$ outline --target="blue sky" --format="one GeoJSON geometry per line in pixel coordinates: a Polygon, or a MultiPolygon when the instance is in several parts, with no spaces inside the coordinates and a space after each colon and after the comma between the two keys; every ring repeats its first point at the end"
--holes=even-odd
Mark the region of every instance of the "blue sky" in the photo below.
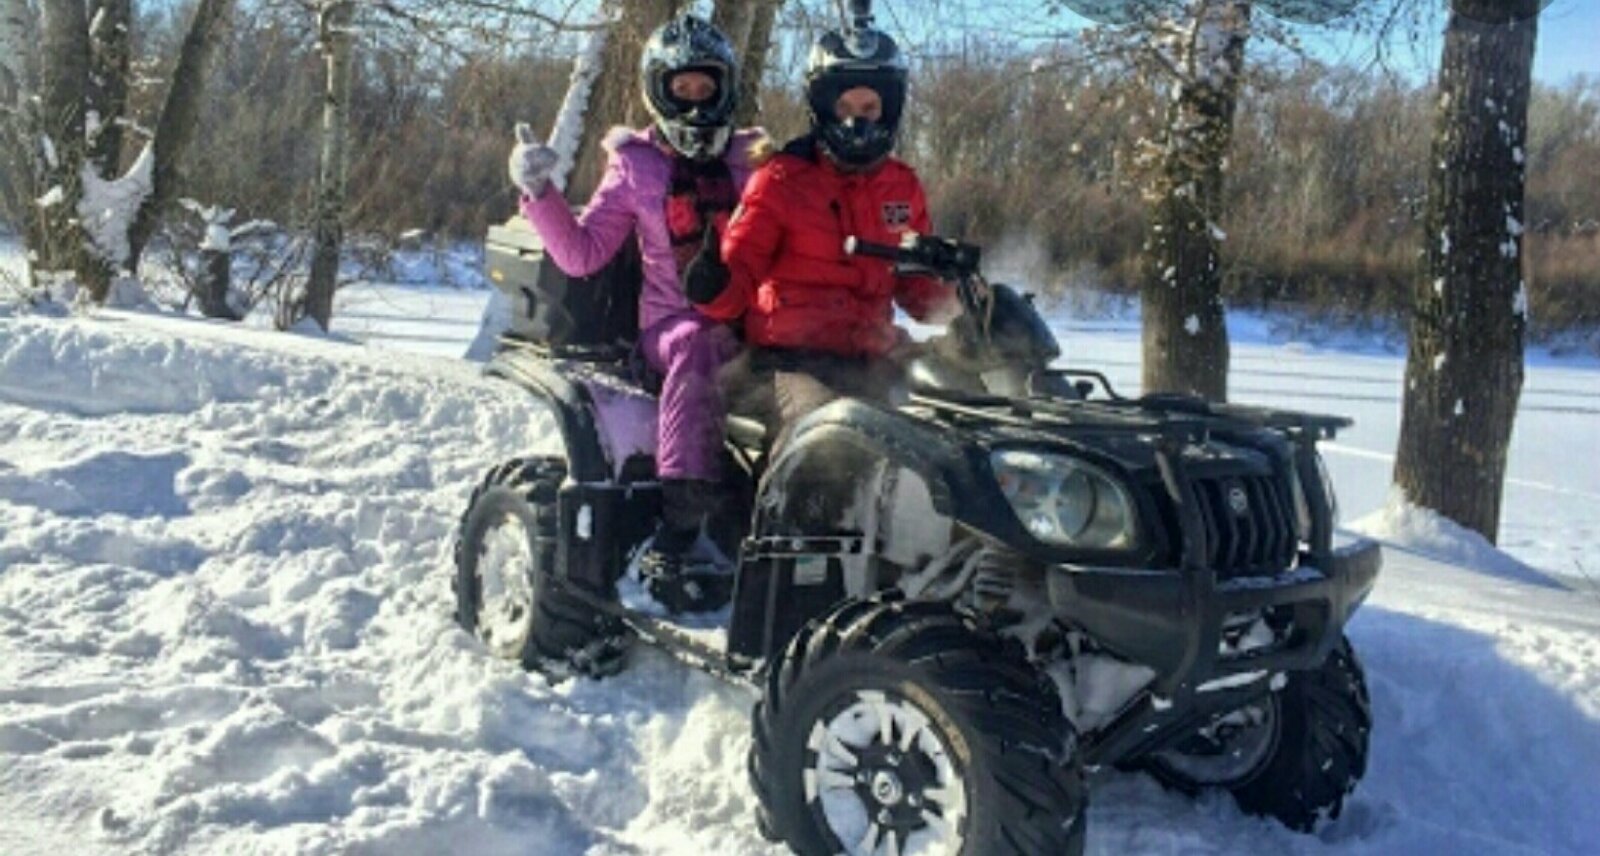
{"type": "Polygon", "coordinates": [[[1600,3],[1595,0],[1556,0],[1542,16],[1535,62],[1536,79],[1550,83],[1560,83],[1579,73],[1600,79],[1600,3]]]}
{"type": "MultiPolygon", "coordinates": [[[[995,41],[1014,41],[1019,31],[1037,34],[1080,27],[1091,22],[1072,14],[1048,18],[1040,16],[1041,3],[1031,0],[877,0],[878,23],[893,32],[905,30],[913,44],[926,37],[961,29],[977,30],[996,29],[995,41]]],[[[1536,79],[1547,84],[1561,84],[1581,73],[1600,79],[1600,0],[1553,0],[1542,15],[1534,71],[1536,79]]],[[[1420,81],[1436,73],[1445,19],[1439,14],[1421,29],[1415,46],[1404,36],[1391,39],[1386,64],[1420,81]]],[[[1373,61],[1375,41],[1372,37],[1354,37],[1328,28],[1303,26],[1295,29],[1311,53],[1327,61],[1343,61],[1360,65],[1373,61]]],[[[1435,8],[1444,9],[1444,0],[1438,0],[1435,8]]]]}

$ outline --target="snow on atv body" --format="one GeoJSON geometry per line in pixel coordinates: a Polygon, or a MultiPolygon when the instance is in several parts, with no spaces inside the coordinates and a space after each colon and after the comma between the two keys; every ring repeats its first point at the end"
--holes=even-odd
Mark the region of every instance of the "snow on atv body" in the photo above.
{"type": "Polygon", "coordinates": [[[595,310],[637,298],[623,284],[604,302],[591,293],[635,274],[599,274],[597,283],[556,283],[532,233],[497,232],[488,245],[491,276],[517,303],[517,324],[487,369],[547,401],[556,415],[567,457],[508,461],[487,474],[464,513],[456,551],[458,618],[496,654],[536,668],[601,676],[622,667],[630,638],[642,638],[703,669],[759,689],[750,769],[763,832],[803,853],[944,847],[949,853],[1076,852],[1084,846],[1085,766],[1141,767],[1178,790],[1230,789],[1242,807],[1303,830],[1336,813],[1365,770],[1370,718],[1364,678],[1342,629],[1374,584],[1381,556],[1371,541],[1333,547],[1334,498],[1315,446],[1349,424],[1346,420],[1158,395],[1123,399],[1098,374],[1048,368],[1060,349],[1028,300],[1005,286],[981,286],[977,248],[927,237],[910,247],[848,247],[960,280],[967,315],[927,345],[909,372],[914,392],[894,408],[841,399],[802,420],[774,459],[758,423],[729,418],[727,513],[715,534],[739,556],[731,608],[709,618],[726,633],[706,635],[707,616],[668,616],[619,597],[630,556],[654,529],[661,498],[654,476],[654,396],[635,381],[626,333],[595,310]]]}

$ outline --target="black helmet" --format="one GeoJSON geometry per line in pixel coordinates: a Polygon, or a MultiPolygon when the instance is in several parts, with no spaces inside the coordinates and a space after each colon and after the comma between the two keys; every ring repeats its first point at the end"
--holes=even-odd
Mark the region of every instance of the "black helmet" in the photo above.
{"type": "Polygon", "coordinates": [[[726,36],[710,23],[691,15],[682,15],[667,22],[653,32],[644,46],[641,64],[641,80],[644,98],[658,130],[667,143],[687,157],[703,160],[719,157],[726,148],[732,132],[731,123],[737,100],[738,70],[733,48],[726,36]],[[708,101],[688,102],[672,97],[671,82],[676,75],[689,71],[705,72],[714,79],[718,90],[708,101]]]}
{"type": "Polygon", "coordinates": [[[826,32],[812,48],[806,74],[806,93],[813,131],[826,152],[837,161],[856,166],[869,165],[884,157],[893,149],[906,97],[907,69],[894,39],[870,27],[870,18],[861,18],[849,30],[826,32]],[[833,110],[840,94],[857,87],[867,87],[877,92],[882,100],[882,116],[875,121],[856,118],[840,121],[833,110]]]}

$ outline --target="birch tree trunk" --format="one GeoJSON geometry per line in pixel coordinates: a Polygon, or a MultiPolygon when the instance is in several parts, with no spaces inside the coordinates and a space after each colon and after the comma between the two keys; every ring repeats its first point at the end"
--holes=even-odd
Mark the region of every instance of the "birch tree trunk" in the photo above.
{"type": "Polygon", "coordinates": [[[1150,210],[1141,280],[1143,362],[1142,381],[1144,392],[1177,392],[1226,401],[1229,349],[1221,289],[1220,223],[1226,158],[1230,149],[1252,7],[1244,0],[1192,0],[1182,36],[1174,94],[1164,124],[1157,167],[1149,189],[1150,210]]]}
{"type": "Polygon", "coordinates": [[[1508,450],[1522,384],[1527,301],[1522,268],[1526,134],[1539,5],[1538,0],[1454,0],[1445,38],[1425,222],[1426,268],[1415,287],[1400,440],[1393,477],[1409,502],[1433,510],[1496,541],[1508,450]]]}
{"type": "Polygon", "coordinates": [[[682,0],[608,0],[604,7],[613,21],[606,41],[599,75],[585,113],[582,141],[575,166],[568,178],[566,191],[569,199],[584,200],[597,185],[606,156],[600,143],[609,128],[620,125],[635,127],[645,124],[648,114],[643,104],[639,82],[639,69],[643,44],[653,30],[688,4],[682,0]]]}
{"type": "Polygon", "coordinates": [[[140,206],[129,230],[129,270],[137,270],[139,258],[165,212],[170,208],[180,184],[180,167],[192,145],[197,129],[207,70],[221,27],[231,16],[235,0],[200,0],[185,36],[151,143],[153,159],[151,190],[140,206]]]}
{"type": "Polygon", "coordinates": [[[320,43],[326,66],[326,72],[313,257],[305,295],[304,314],[312,317],[325,332],[330,329],[343,235],[342,229],[346,188],[346,158],[354,3],[349,0],[330,0],[322,8],[319,21],[320,43]]]}

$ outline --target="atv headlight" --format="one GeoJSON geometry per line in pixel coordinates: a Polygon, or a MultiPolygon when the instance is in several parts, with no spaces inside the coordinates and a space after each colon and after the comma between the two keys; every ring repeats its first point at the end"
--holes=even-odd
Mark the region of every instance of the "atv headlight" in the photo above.
{"type": "Polygon", "coordinates": [[[1035,537],[1052,544],[1077,548],[1111,550],[1132,547],[1136,537],[1134,505],[1127,491],[1119,481],[1098,467],[1078,459],[1023,450],[1003,450],[992,453],[991,463],[1002,491],[1025,528],[1035,537]]]}

